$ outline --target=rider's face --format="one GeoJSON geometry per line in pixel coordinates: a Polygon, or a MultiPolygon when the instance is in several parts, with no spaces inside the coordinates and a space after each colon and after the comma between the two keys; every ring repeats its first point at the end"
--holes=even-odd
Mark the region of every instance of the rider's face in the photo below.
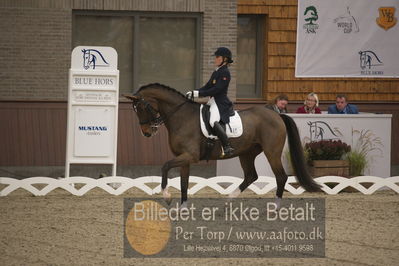
{"type": "Polygon", "coordinates": [[[215,66],[217,67],[221,65],[223,61],[223,57],[221,56],[216,56],[214,62],[215,66]]]}

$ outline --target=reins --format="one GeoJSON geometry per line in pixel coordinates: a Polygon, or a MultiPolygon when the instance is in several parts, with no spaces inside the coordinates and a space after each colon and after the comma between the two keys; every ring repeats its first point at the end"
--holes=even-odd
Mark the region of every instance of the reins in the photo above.
{"type": "Polygon", "coordinates": [[[148,120],[140,122],[139,121],[140,125],[148,125],[152,127],[158,127],[165,123],[168,119],[182,107],[188,101],[185,101],[178,105],[172,110],[164,116],[162,116],[160,112],[154,108],[151,104],[147,102],[141,95],[139,100],[135,105],[133,102],[133,107],[136,113],[137,111],[137,107],[140,103],[144,105],[144,109],[149,113],[151,118],[148,120]]]}

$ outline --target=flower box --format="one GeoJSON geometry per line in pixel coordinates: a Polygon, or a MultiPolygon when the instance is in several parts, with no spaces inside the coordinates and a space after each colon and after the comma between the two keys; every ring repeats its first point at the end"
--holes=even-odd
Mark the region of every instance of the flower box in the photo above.
{"type": "Polygon", "coordinates": [[[310,161],[310,172],[311,176],[315,177],[328,176],[336,176],[349,177],[349,162],[345,160],[314,160],[310,161]]]}

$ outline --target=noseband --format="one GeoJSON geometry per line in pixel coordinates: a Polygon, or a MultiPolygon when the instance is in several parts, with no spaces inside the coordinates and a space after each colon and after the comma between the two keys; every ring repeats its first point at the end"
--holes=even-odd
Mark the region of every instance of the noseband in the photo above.
{"type": "Polygon", "coordinates": [[[149,114],[150,118],[149,120],[139,122],[140,125],[149,125],[150,127],[154,127],[156,128],[160,126],[182,106],[186,103],[186,101],[180,104],[173,110],[167,114],[163,118],[159,110],[157,110],[148,102],[142,97],[140,95],[140,97],[136,103],[133,103],[133,108],[136,113],[137,113],[138,107],[139,105],[143,105],[143,109],[149,114]]]}

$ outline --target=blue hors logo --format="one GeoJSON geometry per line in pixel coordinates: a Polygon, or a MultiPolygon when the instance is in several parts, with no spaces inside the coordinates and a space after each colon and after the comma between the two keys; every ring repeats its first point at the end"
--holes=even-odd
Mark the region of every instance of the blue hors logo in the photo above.
{"type": "Polygon", "coordinates": [[[337,24],[338,28],[339,29],[343,29],[343,32],[347,34],[352,32],[356,33],[359,32],[359,28],[355,18],[351,15],[349,8],[349,6],[348,5],[346,13],[336,18],[335,18],[333,22],[337,24]]]}
{"type": "Polygon", "coordinates": [[[86,70],[90,68],[94,69],[97,67],[107,67],[110,65],[109,64],[105,59],[103,55],[102,55],[100,51],[93,49],[84,49],[82,50],[83,56],[83,66],[86,70]]]}
{"type": "Polygon", "coordinates": [[[310,140],[312,141],[323,140],[334,139],[338,139],[342,134],[339,130],[338,128],[333,128],[327,123],[323,121],[316,121],[312,122],[310,121],[306,124],[308,124],[310,133],[310,140]]]}
{"type": "Polygon", "coordinates": [[[384,71],[378,70],[380,71],[374,70],[372,70],[376,67],[383,66],[383,63],[376,53],[370,50],[367,50],[363,51],[359,51],[360,59],[360,60],[361,75],[382,75],[384,71]]]}
{"type": "Polygon", "coordinates": [[[107,126],[78,126],[79,131],[82,131],[87,132],[87,135],[101,135],[101,132],[108,131],[108,130],[107,126]]]}

